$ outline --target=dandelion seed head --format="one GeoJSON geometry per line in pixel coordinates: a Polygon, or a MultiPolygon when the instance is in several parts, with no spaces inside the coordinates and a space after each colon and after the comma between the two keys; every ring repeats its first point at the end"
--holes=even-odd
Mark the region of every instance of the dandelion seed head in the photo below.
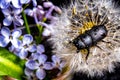
{"type": "Polygon", "coordinates": [[[120,62],[119,56],[120,54],[120,37],[119,32],[120,34],[120,29],[118,29],[118,26],[120,26],[120,12],[119,7],[117,7],[114,1],[110,0],[77,0],[73,3],[71,3],[71,5],[67,8],[62,8],[63,10],[63,14],[62,12],[61,16],[58,16],[58,19],[55,24],[54,31],[54,32],[49,40],[53,42],[53,48],[55,49],[52,51],[62,59],[66,60],[67,65],[72,73],[75,72],[82,72],[88,74],[88,76],[94,76],[98,75],[101,76],[105,73],[103,72],[106,71],[113,72],[115,67],[114,63],[119,62],[120,62]],[[76,52],[76,48],[73,44],[69,43],[78,36],[85,33],[85,31],[91,30],[94,26],[98,26],[96,25],[103,25],[106,27],[107,31],[107,36],[101,41],[97,43],[97,46],[94,46],[90,47],[90,54],[89,57],[88,55],[87,64],[84,59],[86,55],[86,51],[82,50],[78,53],[76,52]]]}

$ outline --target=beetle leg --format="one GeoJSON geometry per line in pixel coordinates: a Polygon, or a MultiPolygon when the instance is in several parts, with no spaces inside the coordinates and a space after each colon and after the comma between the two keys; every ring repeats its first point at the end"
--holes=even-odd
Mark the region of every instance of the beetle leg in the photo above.
{"type": "Polygon", "coordinates": [[[81,50],[77,49],[76,52],[79,53],[80,51],[81,50]]]}
{"type": "Polygon", "coordinates": [[[87,51],[88,51],[86,56],[85,59],[87,61],[90,51],[88,48],[87,51]]]}

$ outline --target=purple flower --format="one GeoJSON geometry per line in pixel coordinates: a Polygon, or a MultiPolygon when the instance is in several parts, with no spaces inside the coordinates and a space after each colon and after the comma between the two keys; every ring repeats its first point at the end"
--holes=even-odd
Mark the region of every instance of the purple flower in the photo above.
{"type": "Polygon", "coordinates": [[[1,30],[0,43],[1,48],[2,47],[6,47],[10,41],[14,47],[18,47],[20,44],[20,40],[17,39],[21,36],[22,32],[22,31],[18,29],[14,29],[12,32],[8,29],[10,28],[5,27],[4,26],[1,30]]]}
{"type": "Polygon", "coordinates": [[[25,68],[25,70],[24,70],[26,75],[28,76],[32,76],[33,74],[33,70],[29,69],[30,68],[25,68]]]}
{"type": "Polygon", "coordinates": [[[49,36],[54,33],[54,31],[53,27],[55,27],[54,24],[55,21],[50,24],[45,23],[43,22],[39,22],[39,24],[45,27],[43,32],[42,35],[45,36],[49,36]]]}
{"type": "Polygon", "coordinates": [[[26,63],[26,67],[30,69],[31,70],[36,70],[36,74],[37,78],[41,80],[45,78],[46,74],[45,70],[51,70],[53,67],[51,62],[46,62],[47,58],[48,57],[44,54],[40,54],[38,60],[38,62],[34,60],[28,60],[26,63]]]}
{"type": "Polygon", "coordinates": [[[33,37],[29,34],[25,34],[23,37],[23,39],[21,44],[18,49],[21,50],[17,53],[15,54],[18,54],[21,59],[25,59],[27,57],[28,53],[28,51],[31,52],[35,52],[36,50],[36,44],[31,44],[33,41],[33,37]]]}
{"type": "Polygon", "coordinates": [[[22,8],[22,5],[25,4],[26,4],[30,2],[30,0],[1,0],[0,3],[0,7],[3,9],[8,8],[10,6],[17,8],[22,8]],[[12,3],[12,4],[11,5],[11,3],[12,3]]]}
{"type": "Polygon", "coordinates": [[[15,47],[13,46],[9,47],[9,50],[22,59],[25,59],[28,55],[29,52],[33,53],[36,52],[37,47],[35,43],[33,43],[33,39],[32,35],[28,34],[25,34],[23,37],[23,38],[20,44],[19,43],[19,47],[15,47]]]}
{"type": "Polygon", "coordinates": [[[32,0],[33,4],[33,6],[37,6],[37,1],[36,0],[32,0]]]}
{"type": "Polygon", "coordinates": [[[34,80],[32,78],[34,74],[34,70],[28,69],[30,68],[25,68],[24,72],[27,77],[27,80],[34,80]]]}
{"type": "Polygon", "coordinates": [[[49,8],[50,9],[46,11],[45,19],[46,18],[52,20],[52,19],[56,19],[57,18],[52,15],[53,10],[54,10],[59,13],[61,13],[62,12],[60,8],[52,4],[52,2],[44,2],[43,5],[45,8],[49,8]]]}
{"type": "Polygon", "coordinates": [[[22,26],[24,22],[21,18],[20,13],[22,12],[22,8],[10,8],[10,7],[6,9],[2,9],[3,15],[4,13],[5,19],[3,20],[3,24],[6,26],[10,26],[13,21],[14,27],[18,26],[22,26]]]}
{"type": "Polygon", "coordinates": [[[30,59],[37,60],[41,54],[45,52],[45,49],[43,45],[41,44],[40,43],[37,47],[37,48],[36,52],[31,54],[30,59]]]}
{"type": "Polygon", "coordinates": [[[15,48],[14,46],[9,47],[9,50],[15,54],[22,59],[24,59],[28,56],[28,52],[35,52],[36,50],[36,44],[32,44],[33,40],[33,37],[29,34],[25,34],[23,37],[23,38],[19,46],[20,47],[15,48]]]}
{"type": "Polygon", "coordinates": [[[38,24],[38,23],[43,21],[43,17],[44,18],[51,20],[56,20],[56,16],[55,18],[52,14],[53,11],[59,12],[57,13],[61,13],[61,9],[58,7],[52,4],[52,2],[44,2],[43,5],[43,7],[40,5],[34,7],[33,10],[29,9],[26,9],[25,12],[27,15],[34,17],[36,23],[38,24]],[[49,8],[46,10],[44,10],[44,8],[49,8]]]}
{"type": "Polygon", "coordinates": [[[63,70],[61,69],[65,66],[65,62],[61,60],[58,56],[54,55],[52,56],[53,66],[58,68],[59,70],[63,70]]]}
{"type": "Polygon", "coordinates": [[[39,5],[35,7],[31,10],[32,9],[26,9],[24,12],[28,15],[32,17],[34,17],[34,19],[37,25],[38,23],[38,22],[43,20],[45,13],[42,6],[39,5]]]}
{"type": "Polygon", "coordinates": [[[34,70],[39,68],[39,63],[35,62],[37,61],[32,60],[28,60],[26,63],[26,67],[32,70],[34,70]]]}

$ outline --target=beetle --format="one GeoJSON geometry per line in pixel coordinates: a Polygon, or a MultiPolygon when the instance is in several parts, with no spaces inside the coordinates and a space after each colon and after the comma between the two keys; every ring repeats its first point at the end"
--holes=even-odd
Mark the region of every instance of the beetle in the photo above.
{"type": "Polygon", "coordinates": [[[89,55],[90,50],[89,52],[90,47],[97,45],[97,43],[106,37],[107,33],[107,31],[106,26],[102,25],[96,25],[98,26],[93,26],[90,30],[86,30],[83,34],[81,34],[74,39],[73,40],[72,42],[77,49],[77,54],[80,50],[85,49],[87,49],[88,52],[86,58],[87,59],[89,55]]]}

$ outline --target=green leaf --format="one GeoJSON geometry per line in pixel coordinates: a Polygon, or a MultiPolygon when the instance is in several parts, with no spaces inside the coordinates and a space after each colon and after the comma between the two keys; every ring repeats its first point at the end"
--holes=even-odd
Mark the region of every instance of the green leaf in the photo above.
{"type": "Polygon", "coordinates": [[[4,77],[0,76],[0,80],[3,80],[3,78],[4,77]]]}
{"type": "Polygon", "coordinates": [[[0,72],[0,76],[3,76],[7,74],[1,71],[0,72]]]}
{"type": "Polygon", "coordinates": [[[7,75],[17,79],[21,79],[24,74],[24,68],[25,60],[22,60],[12,53],[5,49],[0,47],[0,76],[5,75],[7,75]]]}

